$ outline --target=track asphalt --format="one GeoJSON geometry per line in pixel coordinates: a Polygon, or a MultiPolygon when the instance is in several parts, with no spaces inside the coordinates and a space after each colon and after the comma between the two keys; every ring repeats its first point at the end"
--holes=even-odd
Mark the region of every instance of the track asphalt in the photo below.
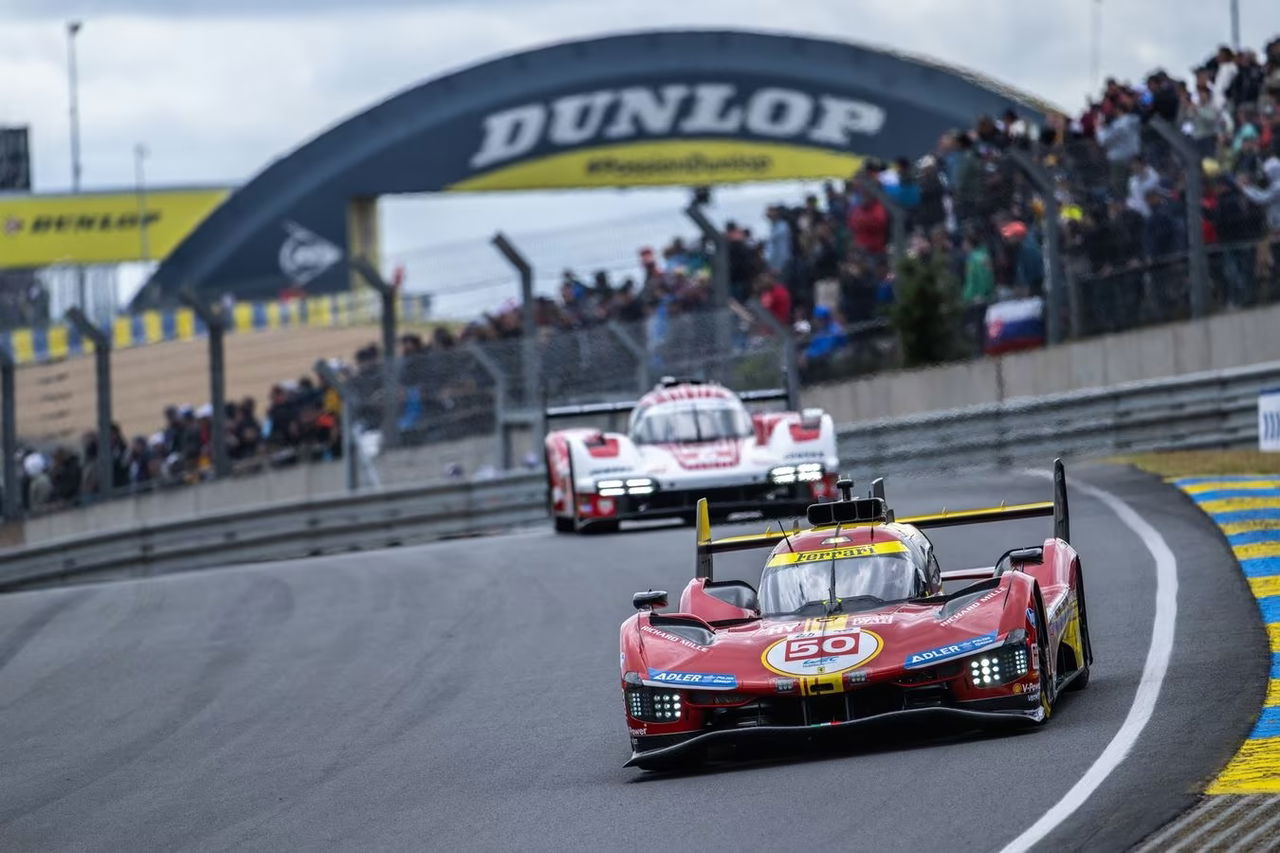
{"type": "MultiPolygon", "coordinates": [[[[636,589],[665,588],[676,598],[693,569],[692,529],[667,526],[574,538],[539,530],[390,550],[0,596],[0,849],[157,850],[190,849],[592,849],[751,850],[831,844],[853,849],[982,851],[1002,848],[1056,803],[1102,752],[1130,709],[1152,632],[1154,563],[1141,541],[1100,502],[1076,491],[1072,496],[1072,535],[1083,556],[1095,658],[1089,689],[1065,695],[1049,725],[1020,735],[925,737],[903,730],[840,750],[746,759],[684,774],[649,774],[621,767],[629,752],[617,671],[617,631],[636,589]]],[[[1173,657],[1154,715],[1129,756],[1088,800],[1042,842],[1042,849],[1123,850],[1189,805],[1249,732],[1267,682],[1266,639],[1245,581],[1213,524],[1181,495],[1148,475],[1109,466],[1078,466],[1068,473],[1120,497],[1158,530],[1178,557],[1179,595],[1173,657]]],[[[1046,499],[1048,482],[1017,473],[888,480],[889,498],[900,514],[1046,499]]],[[[1050,525],[1043,519],[938,531],[933,536],[944,569],[988,565],[1007,547],[1042,542],[1050,525]]],[[[762,555],[746,553],[718,564],[718,575],[757,579],[762,555]]],[[[748,533],[759,523],[719,528],[748,533]]]]}

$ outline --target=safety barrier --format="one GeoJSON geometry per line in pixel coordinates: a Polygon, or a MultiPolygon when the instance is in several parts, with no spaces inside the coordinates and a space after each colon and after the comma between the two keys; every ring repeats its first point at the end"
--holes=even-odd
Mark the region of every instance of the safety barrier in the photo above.
{"type": "Polygon", "coordinates": [[[250,507],[187,520],[61,539],[33,547],[0,553],[0,591],[58,584],[74,577],[77,582],[151,576],[221,565],[312,556],[328,553],[382,548],[491,531],[545,519],[545,482],[541,474],[521,474],[465,483],[383,490],[359,495],[343,494],[296,503],[250,507]]]}
{"type": "MultiPolygon", "coordinates": [[[[224,512],[193,519],[63,539],[32,547],[0,552],[0,591],[76,580],[136,577],[222,565],[384,547],[452,536],[472,535],[545,520],[545,482],[540,472],[465,483],[386,490],[224,512]]],[[[1280,381],[1280,361],[1254,366],[981,406],[842,427],[839,439],[843,469],[857,477],[1041,463],[1056,456],[1079,457],[1129,452],[1254,444],[1257,438],[1257,392],[1280,381]]]]}

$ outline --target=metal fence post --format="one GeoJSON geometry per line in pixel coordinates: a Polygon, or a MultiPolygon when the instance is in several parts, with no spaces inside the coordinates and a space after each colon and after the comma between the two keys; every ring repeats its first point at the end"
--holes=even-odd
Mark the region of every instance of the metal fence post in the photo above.
{"type": "Polygon", "coordinates": [[[466,344],[465,348],[491,377],[495,384],[495,420],[498,448],[498,454],[503,470],[510,470],[513,466],[513,451],[508,430],[505,401],[506,395],[506,377],[497,362],[475,342],[471,341],[466,344]]]}
{"type": "Polygon", "coordinates": [[[1063,329],[1063,313],[1068,315],[1070,337],[1078,337],[1081,330],[1080,302],[1074,290],[1069,292],[1063,274],[1064,266],[1061,255],[1060,209],[1054,190],[1053,181],[1047,169],[1024,151],[1011,148],[1008,153],[1014,163],[1020,168],[1040,194],[1044,207],[1044,249],[1047,333],[1050,344],[1062,343],[1067,331],[1063,329]]]}
{"type": "Polygon", "coordinates": [[[358,455],[360,451],[356,444],[353,424],[351,416],[350,393],[348,386],[324,359],[318,359],[314,366],[315,372],[337,392],[341,402],[341,422],[343,457],[347,491],[356,493],[359,489],[359,462],[358,455]]]}
{"type": "Polygon", "coordinates": [[[17,519],[22,513],[21,488],[17,472],[16,383],[16,365],[8,349],[0,346],[0,414],[0,451],[3,455],[2,469],[3,473],[3,517],[7,520],[17,519]]]}
{"type": "Polygon", "coordinates": [[[384,383],[383,393],[382,446],[386,448],[395,446],[397,442],[399,415],[399,385],[397,371],[398,290],[395,286],[385,281],[374,267],[363,257],[351,258],[350,265],[380,296],[381,302],[380,322],[382,339],[384,383]]]}
{"type": "Polygon", "coordinates": [[[783,375],[787,397],[788,409],[794,411],[799,409],[799,391],[800,387],[798,353],[790,329],[783,324],[765,308],[757,303],[753,303],[751,307],[755,315],[760,319],[783,341],[783,375]]]}
{"type": "Polygon", "coordinates": [[[885,208],[890,220],[890,240],[892,263],[895,270],[906,256],[907,248],[907,211],[898,201],[888,194],[878,180],[873,176],[866,174],[863,182],[869,191],[885,208]]]}
{"type": "Polygon", "coordinates": [[[102,497],[109,496],[114,487],[114,472],[111,440],[112,420],[111,379],[110,362],[111,338],[92,323],[80,307],[74,306],[67,311],[66,316],[82,335],[94,343],[95,372],[97,403],[97,429],[98,435],[97,464],[98,494],[102,497]]]}
{"type": "Polygon", "coordinates": [[[539,346],[536,319],[536,304],[533,292],[533,269],[528,261],[502,232],[497,232],[490,242],[519,273],[522,305],[522,322],[521,355],[523,374],[523,390],[521,402],[526,409],[533,433],[533,443],[535,447],[542,442],[546,430],[542,415],[543,407],[541,350],[539,346]]]}
{"type": "Polygon", "coordinates": [[[1186,183],[1184,190],[1186,211],[1190,281],[1190,310],[1193,318],[1205,317],[1210,311],[1210,282],[1208,261],[1204,242],[1202,220],[1203,186],[1200,155],[1180,131],[1160,116],[1153,116],[1148,123],[1169,145],[1183,167],[1186,183]]]}
{"type": "Polygon", "coordinates": [[[705,239],[712,243],[714,255],[712,263],[713,306],[715,310],[715,350],[719,360],[714,369],[719,378],[727,383],[729,372],[727,359],[732,349],[729,309],[730,291],[730,276],[728,242],[726,235],[712,223],[702,210],[700,204],[695,200],[685,209],[685,213],[697,226],[705,239]]]}
{"type": "Polygon", "coordinates": [[[611,320],[606,323],[606,328],[611,334],[637,362],[636,380],[638,393],[642,394],[648,391],[651,386],[650,372],[648,362],[647,353],[621,325],[617,320],[611,320]]]}
{"type": "Polygon", "coordinates": [[[226,323],[221,304],[212,306],[201,300],[191,288],[181,288],[179,298],[195,312],[206,325],[208,337],[210,400],[212,411],[212,434],[211,441],[212,459],[215,476],[219,478],[229,476],[231,467],[226,444],[224,339],[226,323]]]}

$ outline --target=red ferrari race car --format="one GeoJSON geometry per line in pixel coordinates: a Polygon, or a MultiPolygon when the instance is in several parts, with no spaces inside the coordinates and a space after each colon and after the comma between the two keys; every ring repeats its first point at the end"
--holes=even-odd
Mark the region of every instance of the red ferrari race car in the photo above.
{"type": "Polygon", "coordinates": [[[866,498],[853,498],[851,481],[839,480],[840,498],[808,507],[809,528],[712,540],[707,501],[698,503],[697,574],[683,592],[676,612],[658,612],[668,603],[665,591],[638,592],[632,601],[639,612],[621,625],[621,683],[633,754],[627,766],[661,768],[703,759],[711,746],[813,738],[904,718],[920,726],[957,722],[960,728],[1034,725],[1048,721],[1061,690],[1086,686],[1092,657],[1080,558],[1070,544],[1064,467],[1056,461],[1053,501],[898,519],[887,505],[882,480],[876,480],[866,498]],[[925,529],[1052,515],[1054,534],[1042,543],[1008,550],[991,566],[942,572],[925,529]],[[744,581],[713,579],[714,554],[755,548],[770,549],[757,590],[744,581]],[[951,593],[942,590],[948,581],[974,581],[951,593]]]}
{"type": "Polygon", "coordinates": [[[555,529],[561,532],[613,531],[623,519],[678,517],[693,521],[698,497],[708,497],[719,516],[747,510],[773,516],[799,514],[811,502],[834,496],[837,462],[835,427],[830,416],[818,408],[794,412],[749,412],[746,404],[788,399],[785,390],[734,392],[714,382],[666,378],[638,401],[558,407],[546,410],[548,419],[630,413],[627,432],[573,427],[550,432],[545,444],[549,507],[555,529]]]}

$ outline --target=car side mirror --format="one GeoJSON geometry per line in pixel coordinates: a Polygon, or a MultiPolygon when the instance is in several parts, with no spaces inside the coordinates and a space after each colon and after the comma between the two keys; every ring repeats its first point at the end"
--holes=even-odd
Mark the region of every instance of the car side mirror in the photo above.
{"type": "Polygon", "coordinates": [[[638,592],[633,595],[633,606],[638,610],[653,610],[657,608],[665,608],[668,604],[668,593],[664,590],[651,590],[644,592],[638,592]]]}
{"type": "Polygon", "coordinates": [[[1016,565],[1032,563],[1040,563],[1043,559],[1043,547],[1039,546],[1011,550],[1008,555],[1011,564],[1016,565]]]}

